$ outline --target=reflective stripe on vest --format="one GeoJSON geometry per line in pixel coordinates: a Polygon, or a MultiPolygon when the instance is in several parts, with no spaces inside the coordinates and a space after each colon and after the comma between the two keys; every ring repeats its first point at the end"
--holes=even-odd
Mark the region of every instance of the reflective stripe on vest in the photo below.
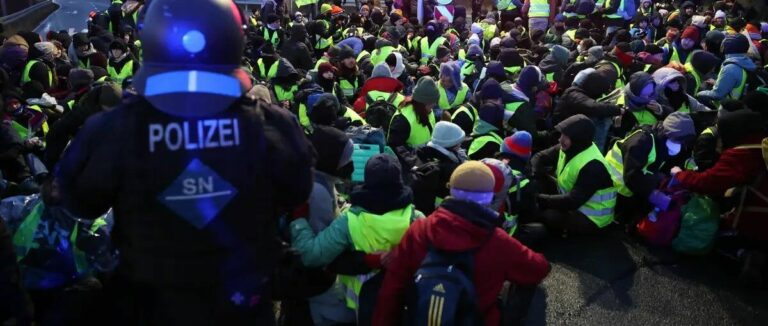
{"type": "Polygon", "coordinates": [[[500,150],[503,139],[494,132],[490,132],[490,133],[480,136],[474,139],[471,143],[467,152],[470,157],[484,147],[487,143],[491,142],[497,144],[500,150]]]}
{"type": "Polygon", "coordinates": [[[550,5],[548,0],[530,0],[530,5],[528,13],[529,17],[537,18],[548,17],[550,16],[550,5]]]}
{"type": "MultiPolygon", "coordinates": [[[[652,113],[645,109],[641,109],[640,111],[630,111],[636,119],[638,125],[653,125],[657,123],[658,119],[652,113]]],[[[625,106],[625,95],[623,94],[617,98],[616,106],[625,106]]]]}
{"type": "MultiPolygon", "coordinates": [[[[616,188],[618,193],[626,197],[632,197],[633,193],[626,185],[623,177],[624,171],[622,146],[628,139],[639,133],[644,132],[641,130],[637,130],[623,139],[616,142],[610,151],[609,150],[605,157],[609,171],[613,180],[614,185],[616,188]]],[[[649,174],[651,173],[646,169],[655,162],[657,156],[656,154],[655,139],[654,135],[650,133],[652,141],[652,147],[648,155],[647,163],[643,168],[643,174],[649,174]]]]}
{"type": "Polygon", "coordinates": [[[566,31],[564,34],[568,36],[570,39],[575,41],[576,39],[576,34],[577,30],[573,29],[566,31]]]}
{"type": "Polygon", "coordinates": [[[277,72],[278,65],[278,61],[273,62],[268,71],[265,68],[265,66],[262,58],[261,58],[257,60],[257,65],[259,72],[259,77],[264,80],[270,80],[274,78],[276,76],[277,72]]]}
{"type": "MultiPolygon", "coordinates": [[[[364,252],[368,254],[380,251],[388,251],[397,246],[408,228],[414,215],[413,204],[404,208],[388,212],[382,215],[376,215],[364,211],[348,210],[347,215],[349,235],[355,250],[364,252]]],[[[377,271],[365,275],[355,276],[339,275],[339,280],[346,288],[346,299],[347,307],[356,310],[358,306],[358,297],[363,283],[374,276],[377,271]]]]}
{"type": "MultiPolygon", "coordinates": [[[[576,183],[579,173],[587,163],[596,160],[609,170],[608,164],[594,143],[592,145],[572,158],[566,165],[565,160],[565,154],[561,149],[559,156],[557,167],[557,182],[560,193],[563,194],[570,192],[576,183]]],[[[613,186],[596,191],[590,199],[583,205],[578,210],[585,215],[600,228],[605,227],[613,221],[616,201],[616,188],[613,186]]]]}
{"type": "Polygon", "coordinates": [[[499,0],[496,6],[497,6],[497,9],[502,10],[513,10],[517,8],[517,7],[513,2],[512,0],[499,0]]]}
{"type": "Polygon", "coordinates": [[[374,50],[372,54],[371,53],[371,58],[370,60],[372,65],[374,66],[379,64],[385,62],[386,58],[395,50],[395,48],[391,46],[386,46],[379,49],[374,50]]]}
{"type": "MultiPolygon", "coordinates": [[[[319,69],[319,65],[326,62],[330,62],[328,58],[324,56],[317,60],[317,61],[314,67],[314,70],[318,70],[319,69]]],[[[260,58],[259,60],[261,60],[260,58]]]]}
{"type": "Polygon", "coordinates": [[[354,95],[354,94],[358,89],[359,88],[357,75],[356,77],[355,75],[354,82],[354,83],[348,82],[350,81],[345,78],[341,78],[339,82],[340,87],[344,96],[346,97],[350,97],[354,95]]]}
{"type": "Polygon", "coordinates": [[[432,44],[429,44],[429,39],[425,37],[420,40],[420,47],[421,53],[420,64],[428,64],[431,59],[436,56],[438,47],[445,42],[445,38],[441,36],[437,38],[432,44]]]}
{"type": "Polygon", "coordinates": [[[356,61],[358,64],[363,60],[366,55],[370,56],[370,53],[366,50],[364,50],[360,52],[356,58],[356,61]]]}
{"type": "Polygon", "coordinates": [[[279,40],[280,42],[277,30],[272,31],[271,36],[268,34],[270,34],[270,30],[269,28],[265,26],[264,29],[263,33],[263,37],[265,40],[269,40],[273,45],[273,46],[277,47],[279,40]]]}
{"type": "Polygon", "coordinates": [[[277,101],[279,102],[286,101],[292,101],[296,92],[298,91],[298,85],[292,85],[290,88],[286,89],[279,85],[274,85],[275,96],[277,101]]]}
{"type": "MultiPolygon", "coordinates": [[[[740,99],[743,95],[745,90],[748,74],[746,70],[742,68],[741,67],[742,76],[741,80],[737,87],[733,88],[733,90],[729,93],[726,95],[731,99],[737,100],[740,99]]],[[[721,73],[725,70],[721,69],[720,73],[721,73]]]]}
{"type": "Polygon", "coordinates": [[[119,84],[124,80],[132,76],[133,74],[133,67],[134,61],[130,60],[125,63],[119,72],[111,65],[108,64],[107,71],[111,79],[112,79],[119,84]]]}
{"type": "Polygon", "coordinates": [[[451,110],[456,108],[464,103],[467,97],[468,92],[469,88],[466,84],[462,83],[462,85],[455,96],[453,101],[449,103],[447,94],[445,89],[442,85],[438,85],[439,96],[438,105],[439,108],[445,110],[451,110]]]}
{"type": "Polygon", "coordinates": [[[475,125],[479,122],[477,109],[475,107],[468,103],[469,104],[463,105],[456,110],[451,117],[451,121],[455,121],[460,114],[465,114],[469,115],[470,118],[473,123],[473,130],[475,125]]]}
{"type": "MultiPolygon", "coordinates": [[[[393,117],[393,120],[397,115],[402,115],[408,121],[410,128],[410,133],[405,143],[412,148],[425,144],[431,140],[431,132],[434,128],[436,122],[434,114],[429,113],[429,122],[430,126],[425,126],[421,124],[412,105],[407,105],[396,113],[393,117]]],[[[391,131],[387,135],[391,135],[391,131]]],[[[391,128],[391,122],[389,127],[391,128]]]]}
{"type": "Polygon", "coordinates": [[[36,60],[32,59],[34,60],[29,60],[25,66],[25,67],[22,74],[21,84],[23,85],[32,80],[30,76],[30,72],[33,66],[37,63],[42,63],[46,67],[48,74],[48,86],[51,87],[53,86],[53,76],[50,68],[46,64],[41,61],[36,60]]]}
{"type": "Polygon", "coordinates": [[[691,74],[693,77],[695,82],[695,86],[692,94],[696,94],[699,92],[701,84],[701,78],[698,73],[693,67],[691,62],[687,62],[684,66],[687,72],[691,74]]]}

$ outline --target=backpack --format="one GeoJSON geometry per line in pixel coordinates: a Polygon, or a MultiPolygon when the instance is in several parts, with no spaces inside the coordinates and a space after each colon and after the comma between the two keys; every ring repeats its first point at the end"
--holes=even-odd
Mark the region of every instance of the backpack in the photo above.
{"type": "Polygon", "coordinates": [[[649,244],[657,246],[665,246],[670,245],[677,234],[680,227],[682,216],[682,208],[686,203],[689,197],[687,193],[683,192],[675,192],[670,195],[671,200],[669,207],[665,210],[656,209],[643,218],[637,225],[637,233],[646,240],[649,244]]]}
{"type": "Polygon", "coordinates": [[[680,230],[672,245],[675,251],[686,254],[699,255],[705,254],[712,248],[715,236],[719,228],[719,209],[716,203],[711,199],[705,196],[697,195],[693,195],[691,199],[686,205],[682,207],[682,216],[680,230]]]}
{"type": "Polygon", "coordinates": [[[368,124],[376,128],[381,128],[387,131],[393,115],[398,111],[394,104],[394,101],[398,94],[397,92],[393,92],[387,99],[380,98],[374,99],[367,93],[365,99],[367,106],[365,113],[365,119],[368,124]]]}
{"type": "Polygon", "coordinates": [[[430,244],[427,254],[416,274],[412,285],[407,307],[408,325],[483,325],[482,317],[477,306],[475,288],[472,278],[474,265],[473,258],[475,251],[481,247],[462,252],[447,252],[435,248],[430,244]]]}
{"type": "Polygon", "coordinates": [[[435,200],[437,189],[440,185],[441,171],[439,161],[435,160],[427,162],[420,162],[410,170],[410,183],[414,196],[414,203],[417,209],[427,215],[434,211],[436,204],[435,200]]]}

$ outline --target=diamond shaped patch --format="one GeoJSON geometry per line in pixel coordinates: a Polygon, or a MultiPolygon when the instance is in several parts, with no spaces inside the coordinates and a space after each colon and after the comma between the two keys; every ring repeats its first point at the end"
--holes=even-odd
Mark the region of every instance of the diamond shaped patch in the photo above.
{"type": "Polygon", "coordinates": [[[238,192],[234,187],[210,168],[197,159],[193,159],[186,168],[158,198],[161,202],[178,215],[200,230],[210,223],[238,192]]]}

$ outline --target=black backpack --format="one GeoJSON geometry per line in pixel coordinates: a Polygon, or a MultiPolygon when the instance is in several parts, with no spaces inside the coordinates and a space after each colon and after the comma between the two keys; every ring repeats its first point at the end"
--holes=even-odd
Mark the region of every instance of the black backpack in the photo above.
{"type": "MultiPolygon", "coordinates": [[[[418,210],[422,212],[426,215],[431,214],[435,209],[435,196],[440,186],[441,172],[439,161],[438,160],[426,162],[420,162],[410,170],[410,183],[414,196],[414,204],[418,210]]],[[[441,186],[445,187],[445,183],[441,186]]]]}
{"type": "Polygon", "coordinates": [[[446,325],[482,325],[483,321],[477,305],[475,288],[472,277],[474,264],[473,257],[476,249],[460,252],[447,252],[435,248],[430,244],[427,254],[416,274],[412,285],[407,307],[407,317],[408,325],[433,325],[437,326],[446,325]]]}
{"type": "Polygon", "coordinates": [[[398,94],[397,92],[393,92],[387,99],[379,98],[375,99],[370,96],[370,94],[366,94],[365,100],[366,100],[367,107],[365,111],[365,121],[371,126],[375,128],[382,128],[383,130],[388,131],[389,124],[393,116],[397,112],[397,107],[394,105],[394,101],[398,94]]]}

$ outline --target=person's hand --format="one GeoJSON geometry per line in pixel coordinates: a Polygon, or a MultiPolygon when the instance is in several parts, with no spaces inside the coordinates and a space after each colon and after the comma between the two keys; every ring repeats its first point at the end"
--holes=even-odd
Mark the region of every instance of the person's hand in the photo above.
{"type": "Polygon", "coordinates": [[[290,109],[291,105],[291,102],[287,100],[283,100],[281,104],[283,108],[288,109],[290,109]]]}
{"type": "Polygon", "coordinates": [[[671,167],[670,173],[673,177],[678,173],[683,171],[680,167],[676,166],[672,168],[671,167]]]}
{"type": "Polygon", "coordinates": [[[661,115],[663,112],[662,106],[657,102],[653,100],[646,105],[647,108],[657,115],[661,115]]]}
{"type": "Polygon", "coordinates": [[[24,145],[25,147],[30,149],[42,146],[43,143],[42,142],[38,137],[35,137],[31,138],[24,140],[24,145]]]}

